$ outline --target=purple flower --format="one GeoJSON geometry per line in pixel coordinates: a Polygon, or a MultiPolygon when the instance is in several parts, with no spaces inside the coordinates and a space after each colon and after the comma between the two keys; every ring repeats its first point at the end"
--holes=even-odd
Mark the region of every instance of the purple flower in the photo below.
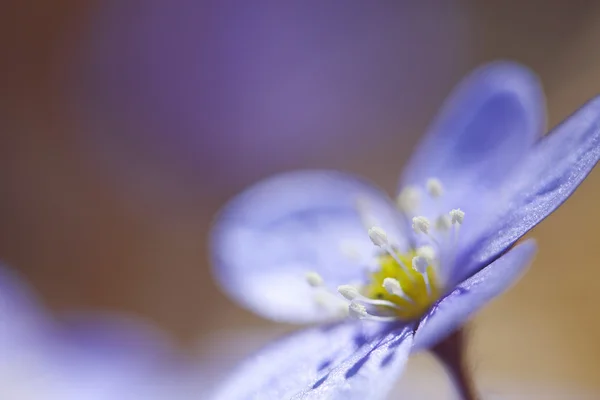
{"type": "Polygon", "coordinates": [[[403,174],[395,201],[367,182],[344,173],[328,171],[306,171],[283,174],[261,182],[231,201],[223,210],[215,226],[211,242],[217,279],[229,295],[260,315],[283,322],[305,323],[330,320],[348,313],[351,319],[311,328],[274,343],[243,363],[222,387],[217,399],[383,399],[400,373],[410,352],[433,346],[467,321],[468,317],[516,281],[534,257],[536,246],[532,239],[514,245],[527,232],[564,202],[592,169],[600,156],[600,97],[589,102],[543,139],[545,117],[544,96],[536,79],[527,69],[511,63],[496,63],[478,69],[459,86],[418,148],[403,174]]]}
{"type": "Polygon", "coordinates": [[[0,267],[0,392],[3,400],[150,400],[179,400],[197,398],[207,383],[200,381],[201,375],[194,365],[177,356],[169,341],[155,330],[125,318],[78,317],[59,322],[49,317],[41,308],[28,290],[13,273],[0,267]]]}

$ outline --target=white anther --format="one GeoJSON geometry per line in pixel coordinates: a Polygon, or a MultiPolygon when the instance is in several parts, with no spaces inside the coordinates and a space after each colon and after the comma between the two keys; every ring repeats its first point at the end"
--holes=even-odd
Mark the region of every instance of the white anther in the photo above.
{"type": "Polygon", "coordinates": [[[412,219],[412,227],[414,231],[418,234],[421,233],[428,234],[429,230],[430,223],[428,219],[425,217],[421,216],[417,216],[412,219]]]}
{"type": "Polygon", "coordinates": [[[383,280],[383,284],[382,285],[387,292],[392,295],[394,295],[397,293],[402,293],[403,291],[400,284],[398,280],[393,278],[388,277],[383,280]]]}
{"type": "Polygon", "coordinates": [[[397,296],[406,300],[414,304],[414,302],[403,290],[398,280],[393,278],[388,277],[383,280],[383,287],[389,294],[397,296]]]}
{"type": "Polygon", "coordinates": [[[449,212],[449,214],[451,219],[451,223],[454,224],[462,224],[464,219],[465,214],[462,210],[458,209],[454,209],[449,212]]]}
{"type": "Polygon", "coordinates": [[[428,260],[424,257],[419,256],[415,256],[412,260],[412,265],[414,269],[418,272],[422,274],[425,274],[429,265],[429,264],[428,260]]]}
{"type": "Polygon", "coordinates": [[[412,263],[413,268],[423,276],[424,281],[428,296],[431,295],[432,290],[428,275],[427,270],[429,263],[425,257],[417,256],[413,258],[412,263]]]}
{"type": "Polygon", "coordinates": [[[436,230],[443,232],[448,231],[451,227],[452,223],[451,221],[451,217],[445,214],[438,217],[435,222],[435,226],[436,230]]]}
{"type": "Polygon", "coordinates": [[[358,289],[353,286],[349,285],[342,285],[338,287],[338,291],[343,297],[352,302],[356,303],[367,304],[375,306],[391,307],[396,309],[400,308],[396,304],[390,301],[381,299],[375,299],[369,298],[359,293],[358,289]]]}
{"type": "Polygon", "coordinates": [[[383,322],[390,322],[397,321],[398,318],[395,316],[371,314],[369,313],[364,305],[352,301],[348,308],[348,315],[353,318],[358,319],[363,319],[372,321],[383,322]]]}
{"type": "Polygon", "coordinates": [[[345,298],[350,301],[352,301],[357,298],[361,296],[358,290],[354,287],[350,285],[340,285],[337,290],[340,294],[345,298]]]}
{"type": "Polygon", "coordinates": [[[322,286],[324,282],[322,278],[318,273],[314,272],[307,272],[305,276],[307,282],[310,286],[314,287],[318,287],[322,286]]]}
{"type": "Polygon", "coordinates": [[[401,191],[397,198],[397,205],[400,210],[406,213],[414,212],[418,207],[420,202],[420,194],[417,188],[411,186],[407,186],[401,191]]]}
{"type": "Polygon", "coordinates": [[[430,196],[434,198],[438,198],[442,196],[443,194],[443,187],[439,179],[435,178],[431,178],[427,180],[426,185],[427,190],[430,196]]]}
{"type": "Polygon", "coordinates": [[[432,264],[436,257],[435,250],[430,246],[421,246],[423,247],[419,247],[416,251],[417,255],[424,258],[428,261],[429,264],[432,264]]]}
{"type": "Polygon", "coordinates": [[[386,232],[381,228],[376,226],[372,226],[374,227],[369,228],[368,233],[369,237],[373,243],[375,245],[379,247],[387,246],[388,244],[388,240],[386,232]]]}
{"type": "Polygon", "coordinates": [[[349,314],[350,317],[358,319],[363,319],[363,318],[367,317],[368,314],[365,306],[361,304],[352,301],[348,308],[349,314]]]}

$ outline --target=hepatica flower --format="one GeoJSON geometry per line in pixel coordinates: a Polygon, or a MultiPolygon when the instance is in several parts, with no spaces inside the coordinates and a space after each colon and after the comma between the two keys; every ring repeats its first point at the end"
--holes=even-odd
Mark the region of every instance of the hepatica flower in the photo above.
{"type": "Polygon", "coordinates": [[[593,168],[600,155],[600,97],[589,102],[545,137],[545,99],[536,78],[525,68],[509,63],[494,63],[478,69],[458,87],[415,152],[401,177],[397,198],[391,198],[364,180],[341,172],[307,171],[282,174],[258,183],[231,201],[220,214],[211,237],[216,277],[229,295],[260,315],[283,322],[302,323],[325,322],[272,344],[242,364],[220,389],[217,399],[383,399],[404,367],[409,352],[433,346],[464,324],[473,313],[516,281],[531,261],[536,249],[534,240],[516,241],[565,201],[593,168]]]}

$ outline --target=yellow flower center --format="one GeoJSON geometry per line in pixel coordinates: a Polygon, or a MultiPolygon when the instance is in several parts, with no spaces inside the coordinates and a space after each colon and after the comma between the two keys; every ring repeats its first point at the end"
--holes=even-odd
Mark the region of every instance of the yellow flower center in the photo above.
{"type": "Polygon", "coordinates": [[[416,255],[416,251],[412,250],[404,254],[396,253],[396,257],[408,268],[403,267],[390,254],[380,255],[379,260],[379,269],[371,274],[369,283],[362,288],[361,294],[371,299],[385,300],[396,304],[398,308],[385,307],[386,311],[393,310],[393,315],[402,320],[411,320],[421,317],[441,295],[441,291],[439,279],[432,264],[427,266],[426,273],[422,274],[410,267],[413,259],[416,255]],[[394,279],[399,283],[404,296],[390,293],[383,285],[386,278],[394,279]]]}

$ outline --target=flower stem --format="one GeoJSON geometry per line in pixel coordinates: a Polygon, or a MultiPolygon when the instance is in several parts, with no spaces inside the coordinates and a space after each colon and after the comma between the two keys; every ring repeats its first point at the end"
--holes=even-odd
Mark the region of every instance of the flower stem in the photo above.
{"type": "Polygon", "coordinates": [[[470,375],[470,371],[466,365],[465,352],[466,335],[463,328],[461,328],[436,345],[431,350],[437,357],[445,367],[451,378],[460,397],[464,400],[479,400],[479,396],[476,391],[470,375]]]}

